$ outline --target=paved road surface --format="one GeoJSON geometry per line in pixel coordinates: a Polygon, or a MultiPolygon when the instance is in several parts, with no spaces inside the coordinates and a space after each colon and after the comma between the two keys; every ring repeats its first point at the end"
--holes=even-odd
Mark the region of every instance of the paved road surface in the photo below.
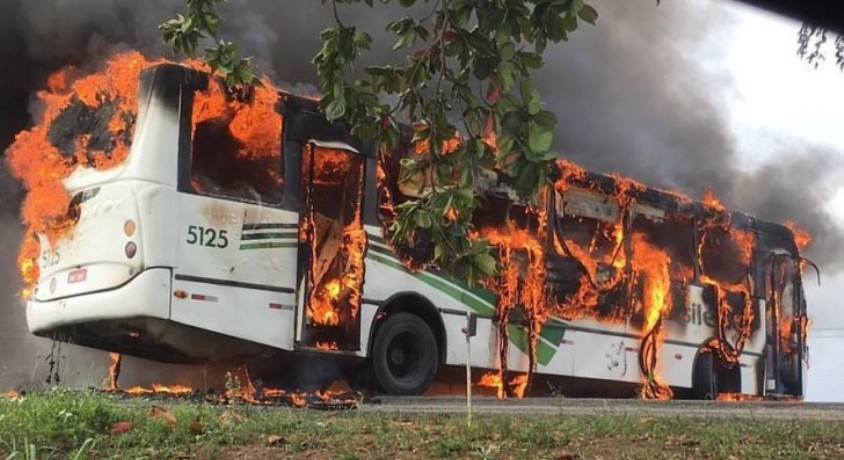
{"type": "MultiPolygon", "coordinates": [[[[659,401],[549,398],[533,398],[501,400],[491,397],[473,398],[473,413],[478,414],[535,414],[579,416],[605,414],[655,417],[659,416],[680,417],[814,420],[844,420],[844,404],[768,401],[727,402],[723,401],[659,401]]],[[[359,410],[363,412],[406,413],[436,413],[447,414],[466,413],[466,398],[453,396],[433,397],[385,397],[359,404],[359,410]]]]}

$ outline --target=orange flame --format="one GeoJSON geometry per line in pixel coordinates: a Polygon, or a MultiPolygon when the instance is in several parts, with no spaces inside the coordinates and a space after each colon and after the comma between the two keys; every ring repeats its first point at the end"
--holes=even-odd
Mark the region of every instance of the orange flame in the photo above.
{"type": "Polygon", "coordinates": [[[193,388],[183,385],[176,384],[174,385],[152,384],[151,387],[134,386],[122,391],[128,394],[135,395],[167,394],[172,395],[184,395],[191,394],[195,391],[193,388]]]}
{"type": "Polygon", "coordinates": [[[118,383],[121,367],[122,358],[120,353],[111,352],[109,354],[111,361],[109,368],[109,381],[108,390],[113,391],[119,390],[118,383]]]}
{"type": "Polygon", "coordinates": [[[726,208],[719,198],[715,195],[711,189],[707,189],[704,194],[701,200],[705,206],[717,213],[723,213],[727,212],[726,208]]]}
{"type": "MultiPolygon", "coordinates": [[[[517,306],[523,307],[529,335],[528,346],[529,363],[527,372],[517,384],[502,389],[501,396],[506,394],[521,397],[528,385],[536,367],[536,346],[541,328],[548,318],[548,311],[546,307],[545,282],[547,275],[544,250],[539,238],[547,224],[543,203],[534,208],[529,208],[525,211],[530,215],[536,217],[538,229],[519,228],[513,221],[508,222],[504,228],[485,228],[472,238],[482,236],[498,249],[499,263],[504,272],[496,279],[485,281],[485,285],[496,293],[498,299],[497,306],[497,316],[500,339],[499,344],[500,380],[507,371],[508,339],[508,327],[510,312],[517,306]]],[[[544,202],[544,194],[539,201],[544,202]]]]}
{"type": "Polygon", "coordinates": [[[787,220],[784,224],[792,233],[796,244],[798,249],[801,251],[807,247],[812,241],[812,237],[810,233],[804,229],[798,226],[796,222],[791,220],[787,220]]]}
{"type": "MultiPolygon", "coordinates": [[[[17,262],[25,285],[23,296],[28,297],[39,276],[38,258],[40,253],[37,235],[41,234],[53,245],[76,224],[68,215],[69,196],[62,182],[78,168],[85,167],[106,170],[121,165],[129,154],[136,115],[140,71],[165,61],[149,61],[137,52],[126,52],[108,59],[101,71],[84,75],[78,68],[67,67],[48,77],[46,89],[36,93],[44,108],[34,126],[18,134],[9,149],[6,162],[13,175],[22,181],[27,194],[20,214],[27,228],[17,262]],[[81,112],[107,115],[107,136],[98,136],[98,142],[87,132],[72,133],[58,132],[59,136],[69,137],[57,145],[52,131],[58,121],[67,117],[72,107],[81,112]]],[[[262,87],[256,87],[249,103],[228,97],[217,78],[211,80],[208,92],[196,94],[194,109],[194,126],[211,118],[225,118],[233,136],[242,146],[240,153],[243,158],[267,157],[278,158],[280,154],[281,116],[274,110],[279,94],[265,77],[262,87]]],[[[192,67],[208,71],[196,62],[190,62],[192,67]]],[[[282,177],[274,177],[279,184],[282,177]]]]}
{"type": "Polygon", "coordinates": [[[70,198],[62,183],[77,167],[94,167],[100,169],[109,169],[121,163],[127,157],[133,126],[140,71],[153,64],[137,52],[130,52],[116,56],[109,61],[102,72],[80,77],[77,68],[68,67],[50,76],[47,82],[48,88],[36,94],[44,108],[34,127],[19,133],[8,150],[6,162],[12,174],[22,182],[27,192],[21,211],[22,218],[27,228],[18,259],[21,274],[26,286],[23,296],[28,297],[31,288],[40,276],[36,261],[40,251],[36,234],[42,234],[52,243],[67,233],[74,223],[66,214],[70,198]],[[50,140],[52,125],[73,104],[88,110],[96,110],[107,105],[113,106],[112,115],[107,124],[110,138],[109,151],[99,150],[90,145],[90,137],[85,132],[68,141],[68,146],[73,146],[73,151],[62,150],[50,140]]]}
{"type": "Polygon", "coordinates": [[[481,376],[476,385],[495,389],[499,399],[506,398],[508,392],[518,398],[522,398],[529,384],[529,374],[520,374],[511,379],[505,388],[500,372],[488,372],[481,376]]]}
{"type": "Polygon", "coordinates": [[[339,350],[339,345],[335,342],[319,342],[319,341],[315,343],[316,348],[324,350],[339,350]]]}
{"type": "Polygon", "coordinates": [[[641,233],[633,233],[633,270],[638,274],[643,287],[642,306],[644,310],[644,323],[642,329],[643,338],[640,354],[640,360],[642,371],[646,378],[642,391],[642,397],[646,399],[671,399],[672,391],[661,377],[658,371],[658,358],[660,345],[664,339],[661,335],[662,318],[666,313],[671,301],[669,266],[671,261],[669,256],[661,249],[648,242],[641,233]]]}
{"type": "MultiPolygon", "coordinates": [[[[347,318],[352,319],[357,317],[360,303],[364,274],[364,258],[366,247],[366,234],[363,228],[360,206],[354,206],[354,214],[342,230],[339,245],[341,250],[334,253],[342,259],[342,270],[330,269],[331,265],[339,263],[335,256],[327,260],[321,259],[318,246],[323,246],[328,243],[317,241],[335,224],[324,219],[318,219],[312,205],[309,205],[309,211],[300,231],[300,237],[311,242],[311,265],[309,273],[313,287],[308,302],[307,314],[314,324],[320,326],[338,326],[347,318]]],[[[344,177],[362,172],[363,161],[357,166],[362,169],[357,172],[351,171],[353,165],[344,159],[348,154],[342,151],[312,146],[316,150],[310,157],[314,163],[314,182],[319,183],[329,177],[344,177]]],[[[361,190],[356,190],[358,203],[359,203],[361,190]]]]}

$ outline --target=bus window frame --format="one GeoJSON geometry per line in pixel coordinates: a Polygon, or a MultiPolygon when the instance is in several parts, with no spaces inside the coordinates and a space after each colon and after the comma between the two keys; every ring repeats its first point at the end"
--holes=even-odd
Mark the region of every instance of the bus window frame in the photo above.
{"type": "Polygon", "coordinates": [[[280,152],[278,165],[280,174],[283,180],[281,187],[281,196],[277,202],[254,200],[243,197],[237,197],[229,195],[211,194],[199,192],[191,185],[192,173],[192,159],[194,138],[193,133],[193,106],[195,99],[195,93],[208,89],[186,87],[182,91],[179,118],[179,133],[177,187],[177,191],[203,197],[279,209],[288,209],[289,205],[287,197],[291,192],[289,165],[287,164],[288,156],[287,142],[285,136],[285,115],[276,107],[276,111],[282,118],[282,129],[280,135],[280,152]]]}

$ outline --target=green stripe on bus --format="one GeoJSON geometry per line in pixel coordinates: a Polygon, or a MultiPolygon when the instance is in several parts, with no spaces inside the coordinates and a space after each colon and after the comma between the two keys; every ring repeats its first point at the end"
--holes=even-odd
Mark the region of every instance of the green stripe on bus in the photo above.
{"type": "MultiPolygon", "coordinates": [[[[489,315],[495,315],[495,308],[481,302],[464,292],[458,287],[427,272],[412,274],[417,278],[465,305],[477,313],[489,315]]],[[[404,265],[383,249],[370,246],[368,256],[384,264],[394,268],[407,271],[404,265]]],[[[523,329],[511,324],[508,327],[510,339],[519,350],[526,354],[528,353],[527,334],[523,329]]],[[[555,346],[550,345],[544,341],[538,341],[537,360],[541,365],[546,365],[550,362],[557,350],[555,346]]],[[[541,338],[553,344],[559,344],[565,333],[565,329],[558,327],[550,327],[546,324],[540,333],[541,338]]]]}
{"type": "Polygon", "coordinates": [[[294,248],[298,247],[298,242],[283,241],[285,242],[267,242],[251,243],[241,244],[239,248],[241,250],[261,249],[280,248],[294,248]]]}
{"type": "MultiPolygon", "coordinates": [[[[522,328],[508,323],[508,333],[510,341],[521,351],[525,354],[528,354],[529,350],[528,343],[528,333],[522,328]]],[[[551,361],[557,350],[540,339],[537,343],[537,360],[539,364],[546,365],[551,361]]]]}
{"type": "MultiPolygon", "coordinates": [[[[485,303],[472,295],[478,295],[478,291],[482,291],[484,300],[491,298],[494,302],[495,296],[488,290],[472,290],[470,294],[468,289],[429,272],[412,273],[407,271],[406,267],[388,250],[374,246],[369,246],[367,256],[392,268],[408,273],[437,290],[445,294],[479,314],[494,316],[496,312],[491,303],[485,303]]],[[[541,365],[547,365],[558,350],[544,341],[548,341],[552,344],[559,344],[565,333],[565,329],[558,327],[550,327],[546,324],[540,333],[542,340],[538,341],[537,360],[541,365]]],[[[510,341],[521,351],[528,354],[527,335],[523,328],[510,324],[508,328],[510,341]]],[[[298,248],[298,241],[282,241],[280,242],[261,242],[241,244],[239,249],[298,248]]],[[[296,236],[295,232],[290,236],[296,236]]]]}
{"type": "Polygon", "coordinates": [[[564,326],[559,323],[555,325],[551,325],[550,322],[546,322],[543,326],[540,336],[552,344],[559,344],[563,338],[566,330],[564,326]]]}
{"type": "MultiPolygon", "coordinates": [[[[410,273],[420,280],[467,306],[477,313],[489,315],[494,315],[495,312],[494,308],[468,295],[465,295],[460,289],[423,272],[424,273],[410,273]]],[[[379,262],[397,269],[406,269],[403,265],[395,259],[385,257],[380,254],[375,254],[371,251],[368,256],[379,262]]]]}
{"type": "Polygon", "coordinates": [[[242,231],[255,230],[278,229],[299,229],[299,223],[245,223],[242,227],[242,231]]]}
{"type": "Polygon", "coordinates": [[[244,233],[241,237],[241,241],[255,240],[274,239],[296,239],[298,236],[298,232],[269,232],[267,233],[244,233]]]}
{"type": "MultiPolygon", "coordinates": [[[[449,279],[435,273],[428,271],[417,273],[417,275],[424,275],[433,278],[463,291],[469,292],[478,297],[487,303],[493,305],[498,301],[494,293],[486,289],[480,288],[471,288],[465,283],[449,279]]],[[[393,252],[387,249],[378,246],[370,245],[368,250],[377,252],[389,258],[398,260],[393,252]]],[[[406,272],[406,269],[403,264],[399,263],[406,272]]]]}

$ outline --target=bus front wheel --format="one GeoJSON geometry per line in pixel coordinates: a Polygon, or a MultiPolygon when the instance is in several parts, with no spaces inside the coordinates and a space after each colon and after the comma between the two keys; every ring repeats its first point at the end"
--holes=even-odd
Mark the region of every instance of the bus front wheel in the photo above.
{"type": "Polygon", "coordinates": [[[373,373],[377,383],[384,392],[394,395],[418,395],[424,393],[432,382],[439,367],[437,340],[427,323],[417,316],[409,313],[399,312],[388,316],[378,329],[372,350],[371,361],[373,373]]]}
{"type": "Polygon", "coordinates": [[[692,394],[695,399],[718,399],[718,394],[733,393],[741,393],[741,377],[738,365],[730,369],[723,366],[713,352],[707,351],[699,353],[694,369],[692,394]]]}

